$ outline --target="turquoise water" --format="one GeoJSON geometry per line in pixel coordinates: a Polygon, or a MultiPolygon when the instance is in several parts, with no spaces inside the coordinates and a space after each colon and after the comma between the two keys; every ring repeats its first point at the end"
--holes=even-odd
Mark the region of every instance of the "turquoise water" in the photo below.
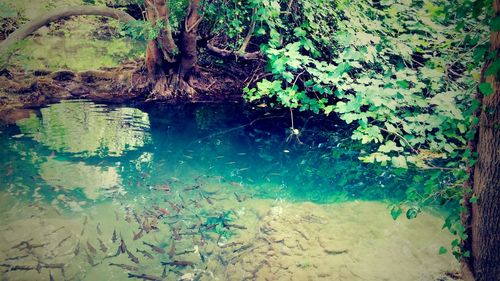
{"type": "Polygon", "coordinates": [[[325,120],[301,115],[295,116],[294,123],[301,135],[290,135],[290,114],[247,107],[239,104],[128,107],[98,104],[88,101],[66,101],[33,111],[30,117],[1,128],[0,185],[2,220],[0,258],[7,280],[73,279],[78,280],[122,280],[127,277],[148,280],[262,280],[281,276],[331,280],[344,276],[344,280],[358,280],[358,276],[367,274],[364,280],[431,280],[417,278],[440,274],[454,266],[448,257],[439,257],[432,251],[450,238],[444,233],[439,234],[440,218],[424,214],[420,224],[392,223],[385,203],[402,198],[412,174],[357,161],[361,147],[349,139],[349,128],[334,119],[325,120]],[[275,255],[276,250],[257,251],[262,247],[272,247],[274,236],[261,240],[263,234],[290,233],[285,227],[304,224],[304,230],[295,230],[304,240],[301,252],[310,250],[312,258],[322,254],[334,259],[339,255],[366,256],[365,252],[342,248],[330,250],[325,235],[346,236],[343,243],[375,252],[362,244],[368,239],[388,243],[378,232],[397,226],[395,241],[413,241],[408,236],[430,237],[407,247],[404,257],[380,244],[375,249],[388,260],[408,258],[409,266],[417,265],[415,274],[402,270],[409,278],[394,279],[402,273],[387,271],[388,277],[366,264],[356,262],[350,265],[356,273],[349,275],[332,266],[336,260],[322,267],[293,254],[294,247],[283,242],[293,238],[279,239],[292,252],[275,255]],[[276,264],[258,262],[277,255],[276,264]],[[307,244],[316,234],[319,245],[307,244]],[[291,257],[293,268],[282,265],[291,257]],[[278,216],[282,225],[271,225],[278,216]],[[420,255],[435,255],[431,257],[412,259],[420,255]],[[303,221],[293,221],[298,217],[308,217],[303,221]],[[341,234],[335,234],[335,230],[343,229],[341,234]],[[378,217],[365,219],[376,213],[378,217]],[[428,267],[430,261],[436,268],[428,267]]]}

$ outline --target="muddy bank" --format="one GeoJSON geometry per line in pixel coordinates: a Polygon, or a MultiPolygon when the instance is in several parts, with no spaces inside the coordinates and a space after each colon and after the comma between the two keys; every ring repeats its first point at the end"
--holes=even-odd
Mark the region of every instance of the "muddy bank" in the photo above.
{"type": "Polygon", "coordinates": [[[60,70],[56,71],[42,70],[27,72],[18,67],[6,69],[0,72],[0,123],[12,123],[29,115],[29,108],[37,107],[67,99],[86,99],[98,102],[115,103],[135,102],[140,103],[150,102],[181,103],[212,102],[233,102],[242,100],[242,90],[249,78],[248,73],[244,70],[247,66],[229,64],[222,67],[200,66],[196,72],[196,77],[190,86],[197,92],[193,95],[187,95],[174,89],[165,90],[163,95],[156,90],[162,82],[149,77],[142,61],[131,61],[117,67],[77,72],[69,70],[60,70]],[[155,95],[150,94],[154,89],[155,95]]]}

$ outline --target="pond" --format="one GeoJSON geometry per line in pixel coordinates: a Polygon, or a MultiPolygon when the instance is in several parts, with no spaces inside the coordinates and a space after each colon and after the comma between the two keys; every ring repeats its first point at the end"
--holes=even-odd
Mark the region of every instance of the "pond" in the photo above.
{"type": "Polygon", "coordinates": [[[301,130],[298,136],[290,134],[290,114],[235,104],[127,107],[99,104],[82,100],[62,102],[34,110],[29,117],[12,125],[1,127],[0,200],[0,269],[5,280],[122,280],[129,278],[152,280],[437,280],[459,267],[450,255],[438,255],[439,246],[448,246],[453,238],[441,229],[443,222],[439,211],[423,212],[415,220],[392,219],[388,207],[390,201],[401,199],[411,174],[358,162],[359,148],[349,137],[349,128],[331,119],[326,127],[307,115],[295,117],[295,127],[301,130]]]}

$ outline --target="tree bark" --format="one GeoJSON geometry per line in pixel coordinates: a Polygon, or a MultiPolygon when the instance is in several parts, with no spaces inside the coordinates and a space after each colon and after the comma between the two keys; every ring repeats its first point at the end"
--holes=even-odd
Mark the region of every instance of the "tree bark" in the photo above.
{"type": "Polygon", "coordinates": [[[146,64],[149,74],[154,75],[159,73],[163,73],[169,63],[174,63],[175,59],[174,57],[177,51],[177,46],[173,38],[169,19],[170,13],[169,8],[165,1],[166,0],[145,0],[146,8],[146,12],[147,20],[155,24],[160,20],[164,21],[165,29],[160,31],[158,37],[154,40],[148,42],[146,53],[146,64]]]}
{"type": "MultiPolygon", "coordinates": [[[[478,158],[474,169],[473,188],[473,195],[477,197],[477,202],[471,204],[471,257],[469,265],[476,281],[500,281],[500,85],[496,74],[482,78],[483,80],[490,83],[494,90],[493,94],[482,97],[482,108],[480,116],[477,148],[478,158]]],[[[500,49],[500,32],[491,32],[491,51],[495,52],[500,49]]],[[[496,14],[500,14],[500,0],[494,0],[493,4],[496,14]]],[[[491,62],[486,64],[485,69],[489,66],[491,62]]]]}
{"type": "Polygon", "coordinates": [[[199,6],[200,0],[190,0],[188,10],[185,18],[184,23],[181,29],[181,39],[180,46],[181,56],[181,60],[179,68],[179,76],[183,81],[188,81],[191,74],[196,65],[198,57],[197,54],[197,47],[198,27],[202,19],[199,13],[199,6]]]}
{"type": "Polygon", "coordinates": [[[77,6],[71,7],[57,9],[42,15],[28,22],[12,33],[3,41],[0,44],[0,51],[7,51],[14,47],[15,44],[24,39],[40,28],[50,23],[63,18],[74,16],[89,15],[109,17],[125,22],[133,20],[135,19],[124,11],[106,7],[88,6],[77,6]]]}

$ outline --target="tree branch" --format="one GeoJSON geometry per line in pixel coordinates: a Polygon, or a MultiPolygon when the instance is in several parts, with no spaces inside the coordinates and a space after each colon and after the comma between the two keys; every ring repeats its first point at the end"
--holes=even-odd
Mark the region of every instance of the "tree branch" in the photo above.
{"type": "Polygon", "coordinates": [[[255,27],[256,23],[255,16],[256,16],[257,8],[255,7],[252,12],[252,17],[249,30],[239,50],[237,51],[240,53],[245,53],[247,47],[249,43],[254,32],[255,27]]]}
{"type": "Polygon", "coordinates": [[[224,58],[228,58],[232,57],[245,60],[257,60],[261,58],[262,58],[262,53],[259,51],[247,53],[242,53],[238,51],[236,51],[221,49],[213,45],[209,42],[208,41],[206,46],[209,51],[213,54],[220,57],[224,58]]]}
{"type": "Polygon", "coordinates": [[[15,44],[24,39],[40,28],[52,22],[65,18],[74,16],[88,15],[110,17],[119,20],[119,21],[126,22],[134,20],[132,16],[121,10],[106,7],[88,6],[76,6],[59,9],[57,9],[42,15],[28,22],[9,35],[4,41],[0,43],[0,51],[6,51],[13,47],[15,44]]]}

